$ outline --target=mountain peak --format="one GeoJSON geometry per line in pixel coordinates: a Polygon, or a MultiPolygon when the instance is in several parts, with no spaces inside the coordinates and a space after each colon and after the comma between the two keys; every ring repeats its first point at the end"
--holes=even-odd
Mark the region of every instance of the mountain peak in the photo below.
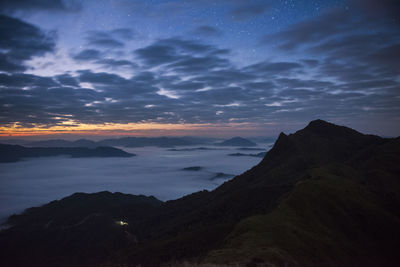
{"type": "Polygon", "coordinates": [[[304,129],[303,129],[297,132],[296,134],[298,133],[307,134],[311,133],[318,136],[322,137],[343,138],[354,138],[364,136],[363,134],[357,131],[347,127],[338,125],[319,119],[311,121],[304,129]]]}
{"type": "Polygon", "coordinates": [[[332,123],[330,123],[326,121],[319,119],[315,119],[317,120],[314,120],[310,122],[309,123],[307,127],[319,127],[324,126],[335,125],[332,123]]]}
{"type": "Polygon", "coordinates": [[[273,147],[266,155],[261,165],[265,165],[269,168],[280,165],[283,161],[287,165],[296,166],[290,169],[299,169],[327,162],[343,162],[349,159],[355,153],[361,149],[381,142],[383,140],[379,137],[370,135],[365,135],[345,126],[341,126],[321,120],[313,120],[306,127],[293,134],[287,135],[281,132],[273,147]]]}
{"type": "Polygon", "coordinates": [[[337,129],[341,128],[343,129],[345,128],[355,132],[355,130],[342,126],[337,125],[320,119],[318,119],[310,122],[304,129],[315,131],[326,129],[327,130],[337,129]]]}
{"type": "Polygon", "coordinates": [[[287,135],[283,132],[281,132],[278,137],[276,141],[275,142],[274,146],[276,147],[284,143],[287,143],[289,139],[288,135],[287,135]]]}
{"type": "Polygon", "coordinates": [[[287,137],[287,136],[284,132],[280,132],[279,137],[278,135],[278,139],[287,137]]]}

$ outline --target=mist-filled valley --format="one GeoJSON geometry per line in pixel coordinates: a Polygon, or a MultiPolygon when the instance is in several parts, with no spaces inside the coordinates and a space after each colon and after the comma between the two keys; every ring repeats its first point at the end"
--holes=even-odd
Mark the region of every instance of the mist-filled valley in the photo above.
{"type": "MultiPolygon", "coordinates": [[[[2,222],[11,214],[20,212],[29,207],[41,205],[50,201],[61,198],[76,192],[84,192],[89,193],[101,191],[120,192],[138,195],[151,195],[161,200],[172,200],[203,189],[210,190],[257,164],[262,158],[251,156],[229,156],[240,151],[250,155],[255,151],[247,151],[237,147],[193,147],[180,147],[176,149],[151,147],[133,148],[120,147],[125,151],[138,156],[127,158],[71,158],[62,156],[27,159],[17,162],[0,164],[0,218],[2,222]]],[[[258,149],[268,148],[271,144],[261,144],[258,149]]]]}

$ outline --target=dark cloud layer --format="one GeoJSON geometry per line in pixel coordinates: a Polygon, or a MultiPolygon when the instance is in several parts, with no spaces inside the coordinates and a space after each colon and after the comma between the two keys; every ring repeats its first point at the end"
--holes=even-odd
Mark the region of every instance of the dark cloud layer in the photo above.
{"type": "Polygon", "coordinates": [[[92,31],[90,32],[89,32],[86,38],[89,45],[101,47],[110,48],[121,48],[125,45],[120,41],[113,37],[112,35],[105,32],[97,31],[92,31]]]}
{"type": "Polygon", "coordinates": [[[85,49],[74,55],[71,56],[76,60],[93,60],[97,60],[101,58],[101,52],[95,49],[85,49]]]}
{"type": "Polygon", "coordinates": [[[207,37],[220,37],[222,34],[222,32],[218,29],[214,27],[207,25],[203,25],[198,27],[192,32],[195,34],[195,35],[207,37]]]}
{"type": "Polygon", "coordinates": [[[137,36],[137,33],[131,29],[127,28],[118,28],[108,31],[88,31],[86,37],[87,45],[99,48],[99,49],[103,48],[110,49],[118,49],[124,47],[124,43],[133,39],[137,36]]]}
{"type": "Polygon", "coordinates": [[[322,77],[327,75],[335,78],[341,81],[364,80],[378,80],[386,78],[392,79],[398,75],[400,47],[400,30],[395,23],[388,23],[385,17],[377,17],[376,20],[370,21],[368,14],[361,13],[358,17],[348,12],[340,10],[336,10],[325,13],[321,16],[314,19],[302,22],[272,36],[264,36],[263,42],[273,39],[280,41],[279,48],[288,53],[306,53],[314,57],[322,58],[319,68],[320,76],[322,77]]]}
{"type": "Polygon", "coordinates": [[[3,15],[0,14],[0,70],[7,72],[22,71],[26,69],[26,68],[23,62],[32,58],[35,56],[41,56],[48,52],[53,52],[55,48],[54,34],[45,33],[34,25],[26,23],[18,19],[3,15]]]}
{"type": "MultiPolygon", "coordinates": [[[[292,122],[308,120],[317,116],[325,119],[346,120],[359,120],[364,119],[397,121],[400,115],[400,82],[398,77],[400,49],[399,29],[384,18],[371,22],[367,12],[356,16],[345,11],[332,10],[319,16],[288,27],[273,35],[263,36],[263,44],[277,44],[276,50],[287,55],[297,55],[280,60],[266,60],[261,58],[258,62],[240,65],[233,62],[230,56],[235,52],[201,40],[192,40],[187,37],[178,37],[159,39],[122,57],[113,56],[113,52],[124,47],[126,43],[136,38],[135,32],[124,28],[107,31],[89,32],[86,40],[89,47],[72,54],[70,58],[80,63],[90,62],[104,67],[102,71],[85,69],[54,76],[44,77],[24,73],[26,60],[54,51],[55,44],[54,37],[23,21],[5,16],[0,16],[0,34],[0,72],[0,96],[0,123],[7,126],[16,123],[27,128],[34,125],[49,126],[67,122],[94,123],[114,122],[207,123],[251,122],[259,124],[284,121],[292,122]],[[109,71],[122,66],[134,69],[131,76],[109,71]]],[[[237,18],[244,19],[267,12],[267,8],[247,8],[232,11],[237,18]]],[[[203,36],[218,36],[218,30],[209,26],[201,26],[194,31],[203,36]]]]}
{"type": "Polygon", "coordinates": [[[101,51],[96,49],[85,49],[75,54],[72,54],[71,57],[75,60],[79,62],[89,62],[97,64],[109,69],[117,69],[121,67],[123,67],[136,68],[137,65],[133,62],[129,60],[125,59],[116,59],[107,55],[107,53],[101,51]]]}
{"type": "Polygon", "coordinates": [[[252,18],[263,14],[268,10],[269,6],[267,2],[263,3],[242,3],[232,9],[231,14],[234,19],[239,20],[243,20],[252,18]]]}
{"type": "Polygon", "coordinates": [[[22,10],[25,11],[37,10],[56,11],[79,11],[81,8],[81,2],[74,0],[2,0],[0,3],[0,12],[10,12],[22,10]]]}

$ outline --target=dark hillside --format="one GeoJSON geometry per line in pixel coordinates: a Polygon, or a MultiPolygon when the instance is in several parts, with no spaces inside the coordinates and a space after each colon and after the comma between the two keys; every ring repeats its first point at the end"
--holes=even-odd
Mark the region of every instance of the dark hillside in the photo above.
{"type": "Polygon", "coordinates": [[[8,251],[3,260],[9,264],[16,262],[28,267],[31,262],[43,266],[49,265],[48,257],[59,266],[61,261],[65,266],[96,266],[100,264],[136,266],[154,266],[185,261],[246,266],[396,266],[400,261],[399,253],[400,227],[400,139],[387,139],[371,135],[365,135],[348,128],[317,120],[298,132],[288,135],[281,133],[275,144],[258,165],[209,192],[205,191],[194,193],[179,199],[162,203],[153,199],[149,202],[137,202],[140,198],[128,202],[113,194],[106,202],[73,195],[59,202],[66,204],[40,207],[10,218],[11,228],[0,233],[0,251],[8,251]],[[22,256],[19,247],[36,253],[22,256]],[[123,218],[128,224],[122,228],[115,223],[123,218]],[[68,251],[74,251],[75,245],[80,252],[71,257],[68,251]],[[96,209],[80,209],[77,204],[85,207],[95,205],[96,209]],[[109,206],[108,201],[115,201],[115,205],[109,206]],[[90,214],[102,214],[94,217],[90,214]],[[97,245],[91,246],[94,241],[97,245]]]}

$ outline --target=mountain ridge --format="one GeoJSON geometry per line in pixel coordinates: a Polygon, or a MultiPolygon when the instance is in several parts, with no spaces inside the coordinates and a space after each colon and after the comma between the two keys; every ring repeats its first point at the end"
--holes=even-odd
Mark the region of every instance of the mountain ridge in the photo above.
{"type": "Polygon", "coordinates": [[[222,146],[235,146],[246,147],[250,147],[257,146],[257,144],[251,141],[241,137],[234,137],[227,140],[217,143],[215,143],[215,145],[222,146]]]}
{"type": "MultiPolygon", "coordinates": [[[[42,233],[50,239],[42,241],[45,250],[38,254],[48,257],[36,260],[45,264],[64,261],[65,266],[72,265],[124,264],[130,266],[176,266],[176,261],[185,261],[244,266],[375,266],[380,262],[390,266],[396,266],[400,259],[395,248],[399,247],[400,197],[400,138],[389,139],[371,135],[365,135],[348,128],[317,120],[312,122],[303,129],[288,135],[281,133],[272,148],[258,165],[226,182],[212,191],[199,191],[176,200],[159,203],[148,213],[125,213],[125,219],[129,225],[115,232],[115,239],[96,235],[95,231],[87,231],[109,247],[115,242],[124,246],[116,246],[100,258],[95,256],[97,250],[79,246],[83,251],[80,257],[71,260],[67,251],[55,251],[48,245],[55,241],[64,249],[69,247],[68,239],[63,239],[64,231],[55,225],[47,229],[43,229],[44,222],[34,227],[28,224],[34,217],[19,215],[13,217],[13,227],[0,233],[0,248],[9,254],[12,260],[19,259],[17,251],[4,245],[11,239],[17,246],[21,240],[29,239],[38,243],[37,238],[26,232],[42,233]],[[54,240],[50,232],[57,233],[58,239],[54,240]],[[377,235],[372,233],[378,229],[382,232],[377,235]],[[373,219],[378,215],[385,219],[373,219]],[[337,237],[339,242],[331,240],[337,237]]],[[[119,219],[112,210],[102,216],[105,222],[112,222],[119,219]]],[[[77,216],[76,221],[82,221],[86,215],[77,216]]],[[[41,208],[36,208],[37,216],[41,216],[41,208]]],[[[104,223],[106,229],[114,228],[104,223]]]]}
{"type": "MultiPolygon", "coordinates": [[[[164,147],[168,148],[180,146],[209,145],[213,145],[215,141],[215,138],[206,138],[186,136],[182,137],[165,136],[155,137],[140,137],[128,136],[130,137],[111,138],[95,141],[87,139],[80,139],[72,141],[61,139],[52,139],[35,141],[6,139],[2,141],[5,144],[20,145],[30,147],[83,147],[94,148],[100,146],[112,146],[135,147],[144,147],[149,146],[164,147]]],[[[234,137],[215,144],[218,145],[222,143],[222,146],[231,144],[234,146],[239,146],[243,145],[256,146],[254,142],[241,137],[234,137]]]]}
{"type": "Polygon", "coordinates": [[[97,147],[93,148],[81,147],[26,147],[18,145],[12,145],[0,144],[0,163],[16,162],[25,158],[50,157],[48,156],[69,156],[73,158],[88,157],[131,157],[135,156],[135,154],[124,152],[126,151],[112,147],[97,147]]]}

